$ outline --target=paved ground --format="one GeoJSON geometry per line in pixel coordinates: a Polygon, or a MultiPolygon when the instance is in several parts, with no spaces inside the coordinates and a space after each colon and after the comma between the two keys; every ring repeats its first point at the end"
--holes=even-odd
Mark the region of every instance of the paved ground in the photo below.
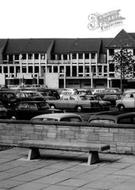
{"type": "Polygon", "coordinates": [[[135,156],[130,156],[111,154],[100,154],[101,162],[90,166],[87,165],[87,156],[86,154],[63,152],[51,151],[47,151],[45,156],[45,152],[41,151],[42,159],[32,161],[28,161],[24,158],[29,150],[16,148],[0,152],[0,190],[5,190],[9,189],[18,190],[135,190],[135,156]]]}

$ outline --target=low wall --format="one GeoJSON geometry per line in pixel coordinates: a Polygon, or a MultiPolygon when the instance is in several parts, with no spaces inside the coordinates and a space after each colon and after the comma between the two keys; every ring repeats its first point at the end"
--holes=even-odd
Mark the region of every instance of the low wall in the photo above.
{"type": "Polygon", "coordinates": [[[46,122],[19,121],[5,120],[0,120],[0,143],[10,143],[8,144],[16,143],[23,140],[44,140],[48,139],[53,141],[70,142],[94,143],[109,144],[111,147],[110,152],[115,153],[122,153],[135,154],[135,126],[131,125],[100,125],[98,124],[94,125],[90,125],[86,123],[78,124],[71,124],[54,122],[50,123],[46,122]]]}

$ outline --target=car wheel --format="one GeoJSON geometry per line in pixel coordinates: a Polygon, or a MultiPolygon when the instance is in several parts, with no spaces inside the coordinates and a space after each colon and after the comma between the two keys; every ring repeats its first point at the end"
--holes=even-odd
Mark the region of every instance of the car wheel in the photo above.
{"type": "Polygon", "coordinates": [[[125,110],[125,106],[121,104],[121,105],[118,106],[118,110],[121,111],[125,110]]]}
{"type": "Polygon", "coordinates": [[[77,106],[76,109],[77,112],[81,112],[82,111],[82,107],[81,106],[77,106]]]}
{"type": "Polygon", "coordinates": [[[55,106],[54,105],[50,105],[51,110],[52,109],[55,109],[55,106]]]}

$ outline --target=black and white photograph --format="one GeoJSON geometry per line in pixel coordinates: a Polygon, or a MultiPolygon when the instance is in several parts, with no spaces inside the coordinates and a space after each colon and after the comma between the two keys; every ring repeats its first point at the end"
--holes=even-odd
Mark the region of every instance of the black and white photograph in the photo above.
{"type": "Polygon", "coordinates": [[[20,0],[0,0],[0,70],[0,190],[135,190],[135,73],[135,28],[134,23],[135,13],[133,0],[128,1],[116,0],[111,1],[103,0],[20,0]]]}

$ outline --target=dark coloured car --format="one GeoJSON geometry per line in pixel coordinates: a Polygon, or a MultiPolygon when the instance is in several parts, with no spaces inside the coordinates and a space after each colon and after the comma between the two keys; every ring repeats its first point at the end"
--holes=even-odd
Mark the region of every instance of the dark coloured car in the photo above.
{"type": "Polygon", "coordinates": [[[33,117],[37,115],[48,113],[52,113],[52,110],[50,108],[48,103],[44,101],[20,101],[22,102],[18,102],[14,109],[13,108],[10,112],[10,116],[11,114],[13,119],[14,118],[18,120],[18,119],[21,120],[29,120],[33,117]]]}
{"type": "Polygon", "coordinates": [[[37,91],[41,93],[44,98],[50,100],[60,99],[60,96],[57,90],[53,89],[45,88],[38,88],[37,91]]]}
{"type": "Polygon", "coordinates": [[[99,123],[97,124],[101,123],[106,124],[104,123],[109,124],[135,124],[135,112],[125,112],[115,111],[111,111],[109,112],[103,112],[95,114],[90,117],[88,122],[92,124],[93,123],[99,123]]]}
{"type": "Polygon", "coordinates": [[[8,113],[8,109],[4,106],[2,102],[0,100],[0,119],[10,119],[10,115],[8,113]]]}
{"type": "Polygon", "coordinates": [[[18,99],[17,100],[16,92],[11,90],[0,90],[0,100],[6,108],[10,108],[10,107],[14,106],[15,103],[17,103],[18,99]]]}

